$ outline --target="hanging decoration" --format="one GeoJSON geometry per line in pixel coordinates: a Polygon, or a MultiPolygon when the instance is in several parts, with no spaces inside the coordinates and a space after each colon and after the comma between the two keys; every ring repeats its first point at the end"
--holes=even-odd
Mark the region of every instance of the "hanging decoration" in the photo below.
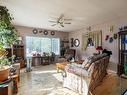
{"type": "Polygon", "coordinates": [[[109,35],[106,35],[105,41],[106,39],[106,42],[109,38],[109,35]]]}
{"type": "Polygon", "coordinates": [[[51,35],[55,35],[55,32],[53,31],[51,31],[51,35]]]}
{"type": "Polygon", "coordinates": [[[40,30],[39,33],[42,33],[44,31],[40,30]]]}
{"type": "Polygon", "coordinates": [[[109,39],[109,43],[112,43],[113,41],[113,37],[110,37],[109,39]]]}
{"type": "Polygon", "coordinates": [[[38,32],[38,30],[37,29],[33,29],[33,34],[37,34],[38,32]]]}
{"type": "MultiPolygon", "coordinates": [[[[44,35],[48,35],[48,30],[39,30],[35,28],[35,29],[32,30],[33,34],[43,33],[44,35]]],[[[55,35],[55,31],[51,31],[50,33],[52,36],[55,35]]]]}
{"type": "Polygon", "coordinates": [[[127,30],[127,26],[123,26],[119,28],[120,31],[124,31],[127,30]]]}
{"type": "Polygon", "coordinates": [[[110,26],[109,31],[112,32],[113,32],[114,28],[113,26],[110,26]]]}
{"type": "Polygon", "coordinates": [[[48,35],[48,31],[46,30],[44,30],[44,35],[48,35]]]}
{"type": "Polygon", "coordinates": [[[115,34],[113,35],[114,39],[117,39],[117,34],[115,34]]]}

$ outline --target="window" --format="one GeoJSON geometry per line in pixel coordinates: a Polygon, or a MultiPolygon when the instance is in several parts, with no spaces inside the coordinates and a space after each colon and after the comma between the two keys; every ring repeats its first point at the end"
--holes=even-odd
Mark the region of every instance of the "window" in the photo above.
{"type": "Polygon", "coordinates": [[[37,37],[33,37],[27,36],[26,39],[26,55],[27,57],[32,56],[33,53],[37,52],[41,54],[43,54],[43,52],[44,52],[48,53],[53,52],[57,55],[61,54],[60,53],[60,39],[58,38],[47,38],[37,37]]]}

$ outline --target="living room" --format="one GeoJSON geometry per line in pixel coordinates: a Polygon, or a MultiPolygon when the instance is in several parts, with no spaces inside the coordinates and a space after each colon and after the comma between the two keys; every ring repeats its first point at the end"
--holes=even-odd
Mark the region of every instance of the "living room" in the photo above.
{"type": "Polygon", "coordinates": [[[19,1],[13,0],[1,0],[0,3],[0,38],[1,36],[0,45],[0,95],[127,95],[127,59],[126,55],[127,13],[126,7],[127,1],[123,0],[111,0],[105,1],[98,0],[94,1],[82,0],[75,1],[77,0],[55,0],[51,1],[47,0],[23,0],[19,1]],[[8,67],[5,71],[9,74],[3,74],[5,73],[4,65],[8,67]]]}

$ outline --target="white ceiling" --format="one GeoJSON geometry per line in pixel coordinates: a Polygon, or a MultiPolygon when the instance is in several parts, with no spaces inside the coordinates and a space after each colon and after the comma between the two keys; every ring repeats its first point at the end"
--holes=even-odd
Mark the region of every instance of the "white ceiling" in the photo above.
{"type": "Polygon", "coordinates": [[[1,0],[0,3],[1,3],[0,5],[5,5],[9,9],[11,14],[13,14],[14,19],[13,23],[16,25],[26,26],[30,27],[34,27],[47,29],[65,31],[76,31],[90,25],[98,24],[103,22],[108,21],[121,16],[126,16],[127,14],[127,0],[1,0]],[[58,26],[53,27],[51,26],[52,24],[48,21],[53,19],[53,17],[59,17],[62,12],[65,16],[65,18],[71,18],[72,20],[70,25],[65,25],[65,27],[61,28],[63,27],[59,28],[58,26]]]}

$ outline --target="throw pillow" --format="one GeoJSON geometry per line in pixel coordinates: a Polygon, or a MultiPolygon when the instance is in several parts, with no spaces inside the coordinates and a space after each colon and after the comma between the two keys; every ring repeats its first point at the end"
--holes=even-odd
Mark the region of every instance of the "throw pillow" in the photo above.
{"type": "Polygon", "coordinates": [[[83,63],[82,66],[82,68],[84,68],[88,69],[92,62],[92,58],[93,56],[86,58],[83,63]]]}
{"type": "Polygon", "coordinates": [[[84,62],[82,63],[82,67],[83,69],[88,62],[89,61],[88,58],[85,58],[84,62]]]}

